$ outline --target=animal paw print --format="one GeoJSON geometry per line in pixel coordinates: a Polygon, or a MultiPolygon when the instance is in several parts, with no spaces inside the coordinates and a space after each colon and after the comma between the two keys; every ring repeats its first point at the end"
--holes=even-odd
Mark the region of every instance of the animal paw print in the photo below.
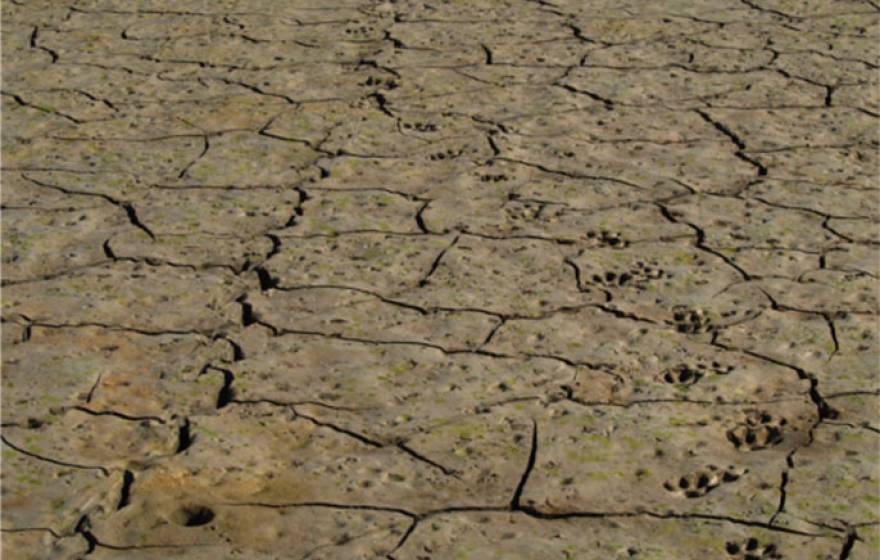
{"type": "Polygon", "coordinates": [[[607,271],[603,274],[594,274],[591,278],[593,282],[608,287],[623,287],[629,285],[642,290],[648,282],[665,277],[669,276],[666,272],[661,269],[651,265],[657,263],[646,264],[645,262],[639,261],[636,266],[628,271],[622,272],[607,271]]]}
{"type": "Polygon", "coordinates": [[[522,220],[526,220],[526,221],[538,219],[545,205],[532,202],[517,202],[515,203],[505,205],[505,211],[509,218],[515,221],[522,220]]]}
{"type": "Polygon", "coordinates": [[[706,332],[712,330],[714,326],[710,317],[708,317],[702,309],[680,309],[674,311],[673,316],[674,324],[678,332],[690,334],[696,334],[706,332]]]}
{"type": "Polygon", "coordinates": [[[698,382],[704,376],[703,372],[685,364],[680,364],[667,370],[661,374],[662,380],[669,384],[689,386],[698,382]]]}
{"type": "Polygon", "coordinates": [[[450,149],[446,149],[445,151],[435,153],[430,155],[429,158],[431,161],[435,161],[449,159],[453,159],[458,157],[462,155],[463,151],[461,150],[455,151],[450,149]]]}
{"type": "Polygon", "coordinates": [[[620,273],[608,271],[603,274],[594,274],[591,278],[594,283],[606,286],[607,287],[622,287],[629,283],[633,279],[632,275],[626,272],[620,273]]]}
{"type": "Polygon", "coordinates": [[[399,86],[396,81],[392,79],[381,78],[373,76],[369,76],[365,81],[360,84],[361,85],[380,88],[382,89],[391,90],[395,89],[399,86]]]}
{"type": "Polygon", "coordinates": [[[777,559],[782,558],[774,544],[762,545],[758,539],[751,537],[744,541],[738,542],[727,542],[725,546],[725,550],[729,558],[733,560],[750,560],[777,559]]]}
{"type": "Polygon", "coordinates": [[[671,276],[672,275],[657,267],[656,261],[652,261],[648,263],[639,260],[631,271],[634,276],[640,278],[645,282],[671,276]]]}
{"type": "Polygon", "coordinates": [[[615,232],[611,232],[604,230],[598,232],[594,231],[587,231],[586,236],[587,239],[593,241],[596,245],[617,248],[624,248],[628,246],[628,242],[622,239],[619,233],[615,232]]]}
{"type": "Polygon", "coordinates": [[[783,428],[787,423],[786,418],[776,417],[764,411],[750,411],[747,415],[745,421],[726,432],[727,438],[737,449],[745,451],[760,450],[780,443],[783,439],[783,428]]]}
{"type": "Polygon", "coordinates": [[[732,465],[723,471],[714,465],[709,465],[704,469],[699,470],[684,476],[666,481],[663,486],[669,492],[688,498],[698,498],[704,496],[723,483],[729,483],[737,480],[746,473],[746,469],[738,468],[732,465]]]}
{"type": "Polygon", "coordinates": [[[713,360],[710,365],[700,360],[695,366],[687,364],[679,364],[664,371],[659,375],[662,381],[669,384],[689,386],[698,382],[702,377],[708,373],[715,373],[721,375],[729,374],[735,366],[725,365],[713,360]]]}
{"type": "Polygon", "coordinates": [[[360,26],[351,26],[347,27],[344,31],[346,35],[365,37],[370,35],[375,29],[371,26],[362,25],[360,26]]]}
{"type": "Polygon", "coordinates": [[[432,123],[427,123],[418,122],[414,123],[403,123],[402,126],[405,130],[413,130],[424,133],[429,132],[436,132],[438,129],[437,125],[432,123]]]}
{"type": "Polygon", "coordinates": [[[646,265],[640,262],[636,267],[628,271],[620,273],[611,271],[604,272],[604,275],[594,274],[592,277],[593,282],[604,285],[608,287],[622,287],[630,285],[642,290],[649,281],[661,278],[665,275],[664,271],[646,265]]]}
{"type": "Polygon", "coordinates": [[[573,151],[563,150],[554,150],[554,154],[558,157],[568,158],[572,158],[576,155],[573,151]]]}

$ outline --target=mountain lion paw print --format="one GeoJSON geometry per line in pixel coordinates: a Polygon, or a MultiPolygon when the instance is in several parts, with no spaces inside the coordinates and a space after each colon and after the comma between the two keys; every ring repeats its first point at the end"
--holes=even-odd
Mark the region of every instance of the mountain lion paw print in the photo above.
{"type": "Polygon", "coordinates": [[[667,384],[687,386],[695,384],[704,376],[712,373],[720,375],[725,375],[734,370],[734,366],[724,365],[716,361],[712,361],[711,364],[701,361],[697,361],[695,365],[682,363],[665,370],[660,374],[660,379],[667,384]]]}
{"type": "Polygon", "coordinates": [[[661,379],[666,383],[676,385],[689,386],[695,384],[703,377],[704,373],[698,369],[685,364],[680,364],[664,371],[661,375],[661,379]]]}
{"type": "Polygon", "coordinates": [[[454,159],[460,157],[465,151],[460,149],[458,150],[446,149],[446,150],[434,153],[429,155],[429,159],[432,161],[437,161],[449,159],[454,159]]]}
{"type": "Polygon", "coordinates": [[[785,418],[777,417],[763,411],[749,411],[744,421],[727,431],[727,439],[738,449],[744,451],[760,450],[780,443],[783,439],[783,427],[787,422],[785,418]]]}
{"type": "Polygon", "coordinates": [[[726,542],[725,549],[729,559],[734,560],[751,560],[778,559],[783,557],[778,552],[777,547],[773,544],[762,545],[758,539],[751,537],[744,541],[736,542],[726,542]]]}
{"type": "Polygon", "coordinates": [[[620,248],[624,248],[630,244],[621,237],[621,233],[604,230],[596,231],[590,230],[585,233],[586,239],[590,241],[593,246],[620,248]]]}
{"type": "Polygon", "coordinates": [[[663,485],[666,490],[674,494],[688,498],[701,498],[722,484],[736,481],[748,471],[743,468],[738,468],[732,465],[723,470],[713,465],[709,465],[704,468],[683,476],[666,481],[663,485]]]}
{"type": "Polygon", "coordinates": [[[638,290],[644,290],[647,284],[652,281],[670,276],[664,270],[651,265],[640,261],[628,271],[623,272],[607,271],[603,274],[594,274],[590,277],[593,283],[605,286],[610,288],[630,286],[638,290]]]}
{"type": "Polygon", "coordinates": [[[676,309],[673,314],[673,320],[677,331],[681,333],[692,334],[696,334],[706,332],[713,329],[712,321],[702,309],[676,309]]]}

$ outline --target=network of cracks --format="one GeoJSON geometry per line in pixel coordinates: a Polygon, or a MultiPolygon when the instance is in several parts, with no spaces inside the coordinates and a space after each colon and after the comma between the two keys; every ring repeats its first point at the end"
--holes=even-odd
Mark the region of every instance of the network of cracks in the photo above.
{"type": "Polygon", "coordinates": [[[339,0],[334,2],[251,0],[3,0],[2,171],[2,546],[8,558],[606,559],[610,558],[869,559],[880,553],[880,388],[877,281],[880,270],[878,154],[880,6],[872,0],[613,1],[609,0],[339,0]]]}

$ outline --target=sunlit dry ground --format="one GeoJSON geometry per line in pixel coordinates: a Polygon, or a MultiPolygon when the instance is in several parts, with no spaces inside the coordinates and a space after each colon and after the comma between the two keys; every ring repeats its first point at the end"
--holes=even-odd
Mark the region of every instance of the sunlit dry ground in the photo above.
{"type": "Polygon", "coordinates": [[[2,0],[3,214],[2,544],[5,559],[249,559],[876,559],[880,553],[878,441],[878,152],[880,7],[875,1],[711,0],[453,0],[381,2],[353,0],[2,0]]]}

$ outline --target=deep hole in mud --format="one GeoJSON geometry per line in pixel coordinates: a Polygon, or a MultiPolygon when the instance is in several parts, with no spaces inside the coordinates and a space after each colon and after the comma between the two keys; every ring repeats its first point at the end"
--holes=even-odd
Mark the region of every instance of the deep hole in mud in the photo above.
{"type": "Polygon", "coordinates": [[[205,525],[214,519],[215,515],[211,509],[205,506],[199,505],[186,505],[177,510],[172,517],[172,521],[180,525],[187,527],[193,527],[205,525]]]}

